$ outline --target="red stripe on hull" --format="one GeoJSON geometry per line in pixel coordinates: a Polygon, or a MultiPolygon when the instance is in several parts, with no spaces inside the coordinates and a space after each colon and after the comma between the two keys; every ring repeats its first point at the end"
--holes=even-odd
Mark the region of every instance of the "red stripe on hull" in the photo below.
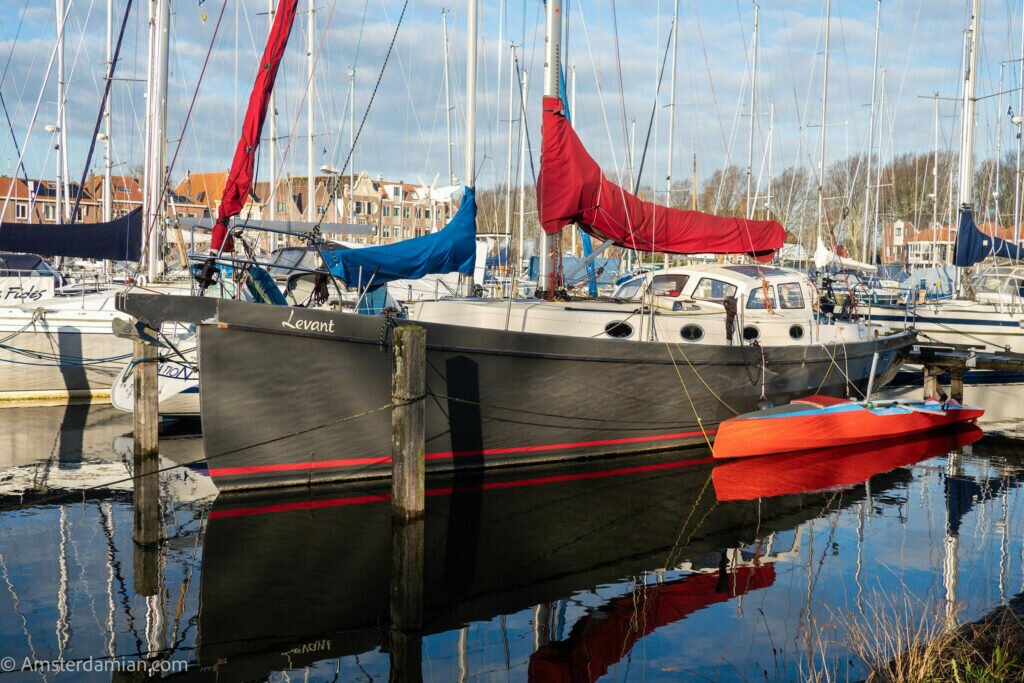
{"type": "MultiPolygon", "coordinates": [[[[477,487],[445,487],[425,490],[425,495],[429,497],[449,495],[457,491],[496,490],[545,485],[677,469],[684,467],[703,465],[712,463],[714,458],[700,458],[589,472],[485,483],[477,487]]],[[[391,500],[391,494],[386,493],[318,500],[310,500],[291,503],[223,510],[212,510],[209,514],[209,519],[249,516],[299,510],[308,510],[387,501],[391,500]]]]}
{"type": "MultiPolygon", "coordinates": [[[[702,436],[701,431],[693,431],[664,435],[657,435],[553,444],[487,449],[468,451],[431,453],[425,455],[425,460],[444,459],[472,456],[502,455],[520,453],[528,453],[630,444],[702,436]]],[[[391,456],[368,457],[246,466],[239,467],[209,468],[210,476],[219,477],[289,471],[349,467],[361,465],[387,464],[391,462],[391,456]]],[[[707,436],[715,435],[715,430],[707,430],[707,436]]]]}

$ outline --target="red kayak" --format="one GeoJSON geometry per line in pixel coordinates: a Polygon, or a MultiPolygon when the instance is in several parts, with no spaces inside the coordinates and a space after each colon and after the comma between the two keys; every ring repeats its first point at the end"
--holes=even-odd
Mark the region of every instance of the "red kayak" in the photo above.
{"type": "Polygon", "coordinates": [[[737,458],[784,453],[814,449],[824,449],[915,434],[954,424],[974,422],[985,413],[983,409],[961,405],[955,401],[917,400],[854,401],[815,395],[792,401],[787,405],[749,413],[725,420],[719,426],[713,446],[713,457],[718,458],[737,458]]]}
{"type": "Polygon", "coordinates": [[[922,460],[956,450],[976,441],[984,435],[982,429],[969,425],[960,425],[926,434],[910,435],[882,441],[856,444],[819,451],[803,451],[760,458],[739,459],[717,465],[711,473],[718,502],[763,498],[815,491],[840,489],[860,484],[878,474],[916,463],[922,460]]]}

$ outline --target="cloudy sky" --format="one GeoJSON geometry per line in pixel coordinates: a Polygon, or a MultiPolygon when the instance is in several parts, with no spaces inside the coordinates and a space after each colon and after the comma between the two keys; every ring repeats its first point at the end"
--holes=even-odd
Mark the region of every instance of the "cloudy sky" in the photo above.
{"type": "MultiPolygon", "coordinates": [[[[344,165],[350,145],[350,67],[355,67],[355,125],[367,115],[355,152],[355,168],[409,182],[443,180],[448,174],[443,77],[442,8],[448,9],[453,112],[454,175],[463,178],[467,0],[409,0],[394,49],[366,115],[403,4],[401,0],[314,0],[316,72],[312,98],[315,116],[315,167],[344,165]]],[[[663,187],[670,153],[668,135],[669,69],[657,94],[657,81],[672,22],[673,0],[565,0],[569,29],[564,63],[576,73],[575,119],[585,144],[607,169],[626,174],[634,119],[637,166],[648,134],[650,142],[641,181],[663,187]]],[[[171,0],[173,32],[170,51],[169,158],[180,145],[173,175],[227,168],[268,26],[268,0],[171,0]],[[189,125],[180,135],[210,46],[211,56],[189,125]]],[[[754,4],[746,0],[681,0],[676,135],[671,147],[676,179],[689,177],[695,154],[701,178],[729,163],[747,164],[750,72],[754,4]]],[[[754,163],[755,175],[767,173],[769,140],[773,170],[796,164],[816,168],[820,131],[825,15],[824,0],[766,0],[761,4],[754,163]]],[[[885,74],[882,147],[885,155],[932,148],[934,132],[934,92],[953,99],[960,95],[963,34],[970,11],[966,0],[882,0],[879,67],[885,74]]],[[[538,145],[543,54],[543,0],[487,0],[483,2],[478,107],[478,186],[501,184],[506,174],[510,43],[516,44],[522,69],[528,72],[527,124],[532,147],[538,145]]],[[[56,121],[56,69],[46,77],[56,34],[55,3],[44,0],[8,0],[0,27],[0,87],[29,176],[53,177],[55,165],[54,139],[43,127],[56,121]],[[38,100],[40,114],[30,133],[29,123],[38,100]]],[[[832,0],[826,156],[832,161],[865,150],[867,143],[876,3],[869,0],[832,0]]],[[[105,57],[106,3],[102,0],[72,0],[66,36],[69,165],[74,178],[81,175],[101,93],[105,57]]],[[[113,92],[115,165],[129,170],[141,163],[148,1],[134,0],[113,92]]],[[[278,126],[285,172],[306,173],[307,0],[302,1],[279,79],[278,126]]],[[[1017,59],[1020,49],[1020,2],[984,1],[978,95],[998,93],[1001,62],[1017,59]]],[[[1004,152],[1017,144],[1006,108],[1019,109],[1017,91],[979,103],[977,147],[980,156],[992,156],[1000,139],[1004,152]]],[[[941,147],[956,147],[959,106],[952,100],[941,100],[941,147]]],[[[10,131],[0,119],[0,172],[11,175],[19,157],[10,131]]],[[[1004,90],[1019,88],[1019,62],[1005,65],[1004,90]]],[[[116,31],[127,0],[113,0],[116,31]]],[[[267,179],[270,158],[262,153],[258,176],[267,179]]],[[[101,147],[92,168],[101,170],[101,147]]]]}

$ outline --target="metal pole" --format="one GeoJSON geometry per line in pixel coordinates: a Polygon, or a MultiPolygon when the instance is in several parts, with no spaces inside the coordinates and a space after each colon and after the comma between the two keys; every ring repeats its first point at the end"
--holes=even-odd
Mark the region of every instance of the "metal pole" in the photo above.
{"type": "Polygon", "coordinates": [[[355,69],[354,67],[349,70],[350,86],[350,101],[349,105],[350,113],[350,140],[351,150],[350,154],[351,158],[349,169],[349,199],[348,214],[349,220],[354,221],[355,204],[354,193],[356,174],[355,146],[356,142],[355,137],[355,69]]]}
{"type": "Polygon", "coordinates": [[[453,173],[453,148],[451,136],[451,113],[450,90],[449,65],[450,60],[449,55],[449,43],[446,18],[448,10],[442,9],[443,44],[444,54],[444,71],[445,109],[446,130],[447,138],[447,155],[449,184],[455,185],[456,179],[453,173]]]}
{"type": "Polygon", "coordinates": [[[509,104],[508,109],[507,140],[507,158],[505,200],[505,224],[507,233],[511,233],[512,219],[512,159],[513,121],[515,100],[514,96],[515,80],[515,44],[510,46],[509,104]]]}
{"type": "MultiPolygon", "coordinates": [[[[861,260],[867,263],[868,236],[870,221],[869,205],[870,201],[872,172],[872,165],[874,157],[874,137],[876,106],[876,83],[879,47],[880,27],[881,0],[877,0],[876,7],[876,19],[873,58],[870,113],[869,118],[869,135],[867,148],[868,152],[865,194],[863,232],[862,241],[861,260]]],[[[880,182],[876,178],[876,184],[880,182]]],[[[879,166],[881,162],[879,158],[879,166]]]]}
{"type": "Polygon", "coordinates": [[[823,89],[819,162],[818,193],[817,222],[817,238],[820,242],[822,232],[822,225],[824,210],[824,180],[827,126],[828,78],[830,33],[830,16],[831,0],[826,0],[825,36],[824,49],[823,89]]]}
{"type": "Polygon", "coordinates": [[[995,176],[995,189],[993,195],[995,202],[995,222],[996,226],[1001,226],[1000,200],[1001,190],[1001,186],[1000,182],[1002,161],[1001,150],[1003,118],[1002,108],[1004,84],[1004,74],[1006,63],[1001,63],[998,92],[996,144],[996,150],[995,157],[996,161],[995,176]]]}
{"type": "Polygon", "coordinates": [[[65,147],[64,140],[64,81],[65,77],[64,60],[64,41],[65,13],[64,0],[56,0],[57,40],[57,109],[56,124],[57,144],[59,148],[56,158],[56,174],[55,223],[62,223],[65,219],[65,199],[64,194],[67,189],[65,182],[66,171],[64,167],[64,157],[63,152],[65,147]]]}
{"type": "MultiPolygon", "coordinates": [[[[545,57],[543,91],[544,97],[560,97],[560,79],[562,19],[562,0],[546,0],[545,57]]],[[[560,248],[560,235],[547,235],[542,229],[537,289],[540,294],[554,290],[557,267],[556,262],[560,248]]]]}
{"type": "Polygon", "coordinates": [[[749,114],[750,116],[748,138],[748,152],[746,172],[746,215],[748,219],[753,219],[752,192],[752,168],[755,122],[757,114],[756,109],[756,97],[758,53],[759,5],[754,3],[754,24],[752,42],[752,67],[749,114]]]}
{"type": "Polygon", "coordinates": [[[151,45],[147,97],[147,134],[145,194],[144,201],[146,205],[143,213],[145,220],[144,230],[147,243],[146,253],[148,278],[152,281],[158,277],[162,270],[161,254],[162,212],[163,189],[165,180],[164,161],[166,150],[166,119],[169,25],[170,21],[169,0],[151,0],[150,33],[151,45]]]}
{"type": "MultiPolygon", "coordinates": [[[[1018,110],[1015,117],[1023,122],[1017,124],[1017,137],[1015,170],[1014,229],[1014,243],[1019,245],[1020,237],[1021,201],[1022,137],[1024,131],[1024,24],[1022,23],[1020,51],[1020,59],[1018,63],[1021,75],[1020,89],[1018,93],[1018,110]]],[[[1022,5],[1022,21],[1024,23],[1024,4],[1022,5]]]]}
{"type": "MultiPolygon", "coordinates": [[[[277,188],[278,184],[277,157],[277,135],[276,112],[276,101],[275,90],[271,89],[268,108],[269,128],[269,175],[271,183],[270,190],[270,207],[269,216],[270,220],[277,220],[277,188]]],[[[268,0],[268,32],[272,30],[276,11],[275,0],[268,0]]],[[[275,242],[280,242],[276,234],[273,238],[275,242]]]]}
{"type": "Polygon", "coordinates": [[[966,206],[970,207],[973,203],[973,129],[975,114],[976,71],[978,46],[980,35],[979,15],[980,11],[980,0],[973,0],[971,21],[962,108],[963,112],[958,197],[958,202],[961,207],[966,206]]]}
{"type": "Polygon", "coordinates": [[[672,206],[672,187],[674,138],[676,102],[678,47],[679,0],[675,0],[673,12],[672,35],[672,64],[671,71],[668,134],[668,152],[666,178],[666,204],[670,209],[672,206]]]}
{"type": "MultiPolygon", "coordinates": [[[[574,130],[577,128],[578,123],[577,119],[578,113],[576,106],[576,68],[574,63],[570,70],[570,100],[571,124],[574,130]]],[[[571,252],[573,256],[577,256],[577,246],[579,229],[577,225],[570,228],[571,240],[571,252]]],[[[525,107],[522,108],[525,116],[525,107]]]]}
{"type": "Polygon", "coordinates": [[[881,74],[879,100],[879,118],[878,145],[879,149],[878,162],[875,175],[874,218],[873,226],[871,232],[871,252],[872,259],[877,249],[877,242],[878,226],[880,211],[880,199],[881,177],[883,145],[882,142],[883,138],[885,117],[884,113],[885,91],[885,82],[887,69],[882,69],[881,74]]]}
{"type": "Polygon", "coordinates": [[[771,202],[773,201],[772,190],[773,171],[772,164],[772,160],[774,136],[774,102],[769,102],[769,127],[767,151],[768,158],[767,163],[767,184],[765,200],[765,220],[770,219],[771,202]]]}
{"type": "Polygon", "coordinates": [[[937,91],[934,96],[934,143],[933,178],[933,216],[932,227],[937,229],[938,223],[938,185],[939,143],[939,127],[940,123],[939,108],[939,94],[937,91]]]}
{"type": "Polygon", "coordinates": [[[314,104],[315,94],[314,71],[315,19],[315,0],[308,0],[307,34],[307,68],[308,90],[307,113],[307,131],[308,135],[307,144],[307,220],[314,223],[317,219],[315,204],[316,198],[314,163],[315,159],[314,130],[314,104]]]}
{"type": "Polygon", "coordinates": [[[468,4],[468,13],[466,91],[467,95],[466,118],[465,179],[465,186],[475,189],[476,158],[476,108],[478,33],[478,0],[470,0],[468,4]]]}
{"type": "MultiPolygon", "coordinates": [[[[104,109],[104,167],[103,190],[103,221],[108,222],[112,220],[112,166],[111,147],[112,121],[110,99],[108,95],[104,109]]],[[[107,0],[106,49],[106,71],[108,75],[112,72],[111,67],[113,56],[113,0],[107,0]]],[[[109,267],[109,262],[105,262],[104,268],[105,272],[109,267]]]]}
{"type": "Polygon", "coordinates": [[[526,121],[527,101],[526,97],[528,80],[528,73],[524,70],[521,75],[520,120],[520,152],[518,173],[519,179],[519,244],[518,263],[521,267],[523,260],[523,243],[525,236],[525,168],[527,148],[526,127],[526,121]]]}

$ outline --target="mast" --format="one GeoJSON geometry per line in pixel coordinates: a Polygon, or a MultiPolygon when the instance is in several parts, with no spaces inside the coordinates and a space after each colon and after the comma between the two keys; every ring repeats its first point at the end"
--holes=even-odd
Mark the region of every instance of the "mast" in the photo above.
{"type": "Polygon", "coordinates": [[[1002,62],[1000,65],[1000,71],[998,92],[996,140],[996,152],[995,156],[996,160],[995,171],[995,189],[993,193],[993,197],[995,201],[995,223],[997,226],[1001,225],[1000,208],[1000,202],[1001,186],[1000,182],[1001,176],[1000,172],[1002,164],[1001,148],[1003,123],[1002,118],[1002,111],[1004,84],[1004,75],[1006,63],[1002,62]]]}
{"type": "MultiPolygon", "coordinates": [[[[980,0],[973,0],[970,28],[965,35],[965,46],[967,50],[965,62],[965,82],[963,91],[961,144],[960,153],[958,194],[959,211],[957,217],[958,231],[965,214],[969,215],[973,213],[974,196],[973,177],[974,165],[973,161],[974,125],[976,97],[976,79],[977,55],[980,38],[980,0]]],[[[961,282],[961,268],[956,268],[955,289],[959,291],[961,282]]]]}
{"type": "Polygon", "coordinates": [[[453,172],[453,149],[451,135],[451,113],[450,90],[449,65],[450,60],[449,55],[449,43],[447,27],[447,9],[442,9],[443,46],[444,54],[444,69],[445,113],[447,143],[448,182],[453,185],[457,182],[453,172]]]}
{"type": "Polygon", "coordinates": [[[821,124],[821,133],[819,159],[818,192],[817,223],[817,239],[821,240],[824,209],[824,179],[826,144],[827,127],[828,77],[830,30],[830,14],[831,0],[826,0],[825,34],[824,49],[823,90],[821,124]]]}
{"type": "Polygon", "coordinates": [[[468,13],[466,91],[467,102],[466,109],[466,142],[464,171],[465,177],[464,184],[471,189],[475,189],[476,149],[476,108],[478,33],[478,0],[469,0],[468,7],[468,13]]]}
{"type": "Polygon", "coordinates": [[[150,59],[148,72],[145,168],[144,187],[144,236],[148,279],[152,280],[159,276],[162,269],[161,256],[162,214],[166,137],[167,70],[168,62],[169,0],[150,0],[150,59]]]}
{"type": "MultiPolygon", "coordinates": [[[[752,42],[752,68],[749,112],[750,116],[748,138],[748,152],[746,172],[746,214],[748,219],[752,219],[754,211],[752,203],[752,167],[756,110],[756,98],[758,54],[759,6],[755,1],[754,6],[754,24],[752,42]]],[[[676,37],[673,36],[673,43],[676,37]]]]}
{"type": "MultiPolygon", "coordinates": [[[[867,262],[869,219],[869,213],[868,209],[871,189],[872,165],[874,154],[874,124],[875,120],[876,82],[878,63],[880,28],[881,0],[876,1],[876,17],[873,58],[870,113],[869,118],[868,156],[865,192],[864,215],[861,256],[862,261],[867,262]]],[[[881,165],[881,155],[879,149],[879,165],[881,165]]],[[[876,178],[876,184],[880,182],[876,178]]]]}
{"type": "MultiPolygon", "coordinates": [[[[1018,93],[1018,111],[1013,121],[1018,127],[1016,150],[1015,176],[1014,221],[1014,244],[1020,244],[1021,194],[1022,142],[1022,133],[1024,133],[1024,98],[1024,23],[1022,23],[1020,48],[1018,66],[1021,76],[1020,89],[1018,93]]],[[[1024,22],[1024,6],[1022,6],[1022,22],[1024,22]]]]}
{"type": "Polygon", "coordinates": [[[510,46],[509,79],[509,98],[507,132],[507,159],[505,197],[505,224],[507,233],[511,233],[512,219],[512,159],[513,121],[515,100],[514,96],[515,76],[515,44],[510,46]]]}
{"type": "Polygon", "coordinates": [[[349,220],[354,221],[355,207],[354,191],[356,175],[355,147],[356,143],[355,114],[355,68],[354,66],[349,70],[350,86],[350,100],[349,104],[350,114],[350,141],[351,149],[350,153],[351,159],[349,166],[349,203],[348,212],[349,220]]]}
{"type": "MultiPolygon", "coordinates": [[[[277,219],[277,188],[278,184],[277,174],[277,136],[276,113],[276,98],[273,88],[270,93],[268,109],[269,125],[269,150],[270,162],[269,175],[271,183],[270,190],[270,210],[269,217],[271,221],[277,219]]],[[[274,0],[268,0],[268,37],[272,31],[274,23],[276,9],[274,0]]],[[[276,234],[274,242],[278,241],[276,234]]]]}
{"type": "MultiPolygon", "coordinates": [[[[111,146],[112,122],[110,100],[108,95],[104,108],[104,163],[102,219],[106,223],[112,220],[112,169],[111,146]]],[[[106,72],[109,78],[112,71],[113,49],[113,0],[107,0],[106,45],[106,72]]],[[[105,263],[104,269],[108,271],[109,263],[105,263]]]]}
{"type": "Polygon", "coordinates": [[[57,118],[55,126],[59,148],[56,158],[56,176],[55,223],[65,223],[67,185],[66,180],[65,134],[64,107],[65,96],[64,91],[65,67],[64,32],[66,17],[64,0],[56,0],[57,38],[57,118]]]}
{"type": "Polygon", "coordinates": [[[769,126],[767,150],[767,184],[765,200],[765,207],[764,216],[765,220],[769,220],[770,216],[771,204],[773,200],[772,189],[773,173],[772,164],[772,160],[774,137],[774,101],[769,101],[769,126]]]}
{"type": "Polygon", "coordinates": [[[878,162],[875,175],[874,216],[874,221],[871,233],[871,251],[872,257],[877,251],[878,224],[880,212],[880,199],[881,177],[883,146],[883,138],[885,117],[884,113],[885,101],[885,84],[887,69],[883,68],[881,74],[879,97],[878,150],[878,162]]]}
{"type": "MultiPolygon", "coordinates": [[[[576,68],[574,63],[570,69],[570,97],[569,110],[571,113],[570,125],[575,129],[577,125],[577,117],[578,113],[576,107],[576,68]]],[[[571,253],[574,258],[577,254],[578,235],[580,232],[579,226],[575,226],[570,230],[571,238],[571,253]]],[[[521,129],[521,139],[525,138],[525,122],[521,129]]],[[[525,117],[525,101],[522,109],[525,117]]]]}
{"type": "Polygon", "coordinates": [[[520,109],[520,135],[519,178],[519,246],[518,263],[522,265],[523,255],[523,242],[525,235],[525,199],[526,195],[525,184],[525,170],[527,146],[526,127],[526,107],[527,101],[526,97],[528,81],[528,74],[524,69],[521,74],[520,109]]]}
{"type": "Polygon", "coordinates": [[[315,93],[314,74],[315,15],[315,0],[308,0],[307,43],[307,68],[308,90],[307,113],[307,129],[308,133],[307,148],[307,216],[308,222],[316,222],[317,218],[315,204],[316,200],[314,163],[315,159],[314,130],[314,97],[315,93]]]}
{"type": "MultiPolygon", "coordinates": [[[[544,69],[543,96],[548,97],[560,97],[560,59],[562,24],[562,0],[546,0],[545,60],[544,69]]],[[[554,292],[557,267],[557,259],[560,248],[560,234],[548,235],[542,229],[541,234],[541,248],[537,286],[538,293],[554,292]]]]}
{"type": "Polygon", "coordinates": [[[940,122],[939,111],[939,93],[935,91],[934,98],[934,156],[932,174],[933,172],[933,212],[932,229],[938,227],[938,179],[939,175],[938,171],[939,155],[939,126],[940,122]]]}
{"type": "MultiPolygon", "coordinates": [[[[668,130],[668,152],[666,178],[666,205],[672,208],[672,184],[676,97],[677,78],[678,42],[679,0],[674,0],[672,31],[672,62],[670,80],[670,96],[668,130]]],[[[575,109],[572,110],[575,116],[575,109]]]]}

